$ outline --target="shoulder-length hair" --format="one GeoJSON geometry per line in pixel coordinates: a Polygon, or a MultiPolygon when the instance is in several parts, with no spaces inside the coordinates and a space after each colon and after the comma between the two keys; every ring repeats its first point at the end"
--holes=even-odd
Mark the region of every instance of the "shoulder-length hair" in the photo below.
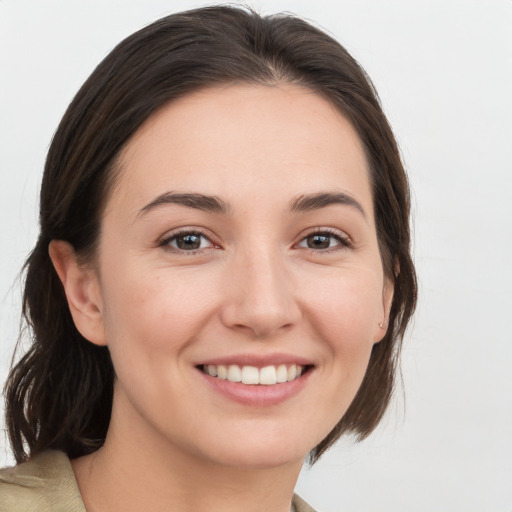
{"type": "Polygon", "coordinates": [[[408,184],[395,139],[368,76],[341,45],[325,33],[302,20],[288,15],[261,16],[251,10],[222,6],[216,6],[170,15],[151,24],[122,41],[99,65],[81,88],[69,106],[55,134],[46,160],[40,198],[40,235],[26,262],[23,314],[32,335],[31,348],[12,369],[5,388],[7,427],[14,454],[18,463],[48,448],[63,450],[72,458],[93,452],[104,443],[110,419],[115,375],[108,348],[96,346],[83,338],[74,325],[62,286],[49,258],[48,247],[51,240],[65,240],[73,246],[77,254],[86,261],[94,255],[98,240],[102,212],[116,174],[116,161],[122,149],[146,119],[168,102],[199,89],[216,85],[245,83],[269,85],[285,82],[296,84],[316,92],[333,104],[352,124],[362,141],[369,164],[378,241],[385,275],[394,283],[394,294],[387,333],[380,343],[374,345],[366,375],[352,404],[333,430],[309,455],[312,463],[344,433],[352,433],[363,439],[374,429],[384,414],[391,397],[402,337],[415,306],[417,291],[415,273],[410,254],[410,201],[408,184]]]}

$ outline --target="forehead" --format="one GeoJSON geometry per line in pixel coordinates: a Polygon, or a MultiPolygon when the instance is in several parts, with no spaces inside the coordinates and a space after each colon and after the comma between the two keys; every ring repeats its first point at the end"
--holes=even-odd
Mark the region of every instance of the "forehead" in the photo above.
{"type": "Polygon", "coordinates": [[[351,124],[330,102],[308,89],[287,84],[277,86],[241,85],[204,89],[169,103],[148,119],[128,143],[119,159],[120,173],[112,200],[119,196],[141,203],[148,202],[157,194],[168,191],[195,192],[212,195],[221,195],[229,202],[260,200],[272,190],[279,189],[283,198],[306,193],[330,190],[344,191],[357,196],[370,213],[372,209],[367,163],[361,141],[351,124]]]}

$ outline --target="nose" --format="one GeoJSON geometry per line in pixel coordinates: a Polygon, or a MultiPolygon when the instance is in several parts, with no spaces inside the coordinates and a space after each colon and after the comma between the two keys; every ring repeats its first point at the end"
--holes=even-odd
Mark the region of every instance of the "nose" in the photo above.
{"type": "Polygon", "coordinates": [[[243,332],[256,339],[268,338],[297,324],[302,316],[301,309],[296,297],[296,287],[291,276],[290,270],[286,264],[285,257],[276,251],[260,250],[239,255],[227,270],[227,276],[224,289],[225,297],[221,311],[221,320],[227,327],[243,332]]]}

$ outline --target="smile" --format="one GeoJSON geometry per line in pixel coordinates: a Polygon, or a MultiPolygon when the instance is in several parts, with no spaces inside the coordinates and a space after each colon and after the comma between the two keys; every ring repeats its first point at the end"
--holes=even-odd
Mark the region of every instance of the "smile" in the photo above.
{"type": "Polygon", "coordinates": [[[249,385],[267,385],[267,386],[289,382],[296,380],[306,371],[308,367],[296,364],[289,364],[271,365],[260,368],[253,366],[241,366],[232,364],[228,365],[217,365],[209,364],[198,367],[206,374],[222,380],[249,385]]]}

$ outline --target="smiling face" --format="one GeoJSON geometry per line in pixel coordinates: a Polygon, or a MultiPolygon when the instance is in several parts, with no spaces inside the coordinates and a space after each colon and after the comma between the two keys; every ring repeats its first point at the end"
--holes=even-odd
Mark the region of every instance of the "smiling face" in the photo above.
{"type": "Polygon", "coordinates": [[[289,85],[271,87],[245,85],[203,90],[168,104],[148,120],[130,141],[120,157],[120,173],[103,215],[101,238],[89,294],[95,304],[99,321],[93,326],[75,316],[79,330],[95,344],[108,344],[117,376],[112,422],[107,441],[122,438],[156,449],[224,465],[244,467],[268,467],[301,460],[339,421],[357,392],[365,372],[373,344],[381,339],[393,290],[385,284],[374,222],[369,173],[360,140],[349,122],[328,102],[309,90],[289,85]]]}

